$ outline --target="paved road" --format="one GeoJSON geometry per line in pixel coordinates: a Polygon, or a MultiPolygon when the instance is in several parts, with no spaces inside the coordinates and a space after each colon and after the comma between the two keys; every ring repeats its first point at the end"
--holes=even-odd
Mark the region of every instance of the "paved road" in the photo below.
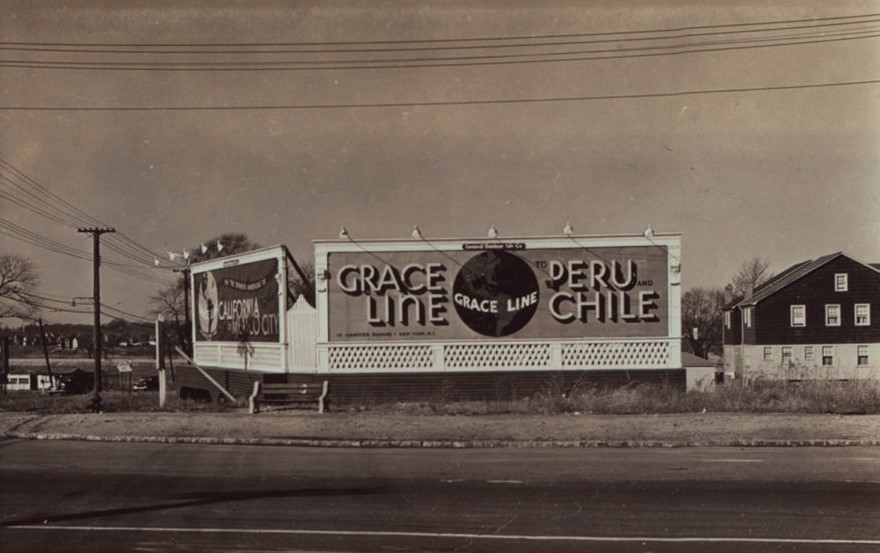
{"type": "Polygon", "coordinates": [[[607,449],[379,450],[18,441],[0,442],[0,540],[4,551],[501,551],[636,551],[645,552],[688,551],[880,551],[880,448],[700,449],[607,449]]]}

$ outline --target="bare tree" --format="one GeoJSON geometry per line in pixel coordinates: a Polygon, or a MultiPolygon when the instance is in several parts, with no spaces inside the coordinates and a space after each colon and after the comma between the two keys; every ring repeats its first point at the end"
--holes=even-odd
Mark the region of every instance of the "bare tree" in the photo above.
{"type": "Polygon", "coordinates": [[[709,353],[721,346],[722,320],[722,308],[725,302],[724,290],[711,288],[694,288],[686,291],[682,298],[682,318],[683,330],[695,355],[706,358],[709,353]]]}
{"type": "Polygon", "coordinates": [[[37,286],[39,279],[34,266],[32,262],[24,256],[13,254],[0,255],[0,301],[0,318],[13,318],[28,319],[33,318],[38,306],[31,294],[32,290],[37,286]]]}
{"type": "Polygon", "coordinates": [[[733,291],[736,296],[745,296],[747,291],[753,291],[759,286],[770,279],[773,275],[769,270],[770,262],[760,257],[755,257],[744,262],[738,271],[733,277],[731,283],[733,287],[733,291]]]}
{"type": "Polygon", "coordinates": [[[169,316],[176,321],[184,319],[184,298],[183,283],[181,279],[176,282],[170,284],[150,297],[150,301],[153,307],[150,311],[152,315],[158,315],[169,316]]]}

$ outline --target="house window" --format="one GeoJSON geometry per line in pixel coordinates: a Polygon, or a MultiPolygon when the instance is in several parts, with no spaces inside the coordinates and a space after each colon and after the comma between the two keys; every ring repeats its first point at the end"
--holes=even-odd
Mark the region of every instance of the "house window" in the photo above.
{"type": "Polygon", "coordinates": [[[790,365],[792,356],[792,348],[789,346],[782,346],[782,365],[790,365]]]}
{"type": "Polygon", "coordinates": [[[805,305],[792,305],[790,308],[790,323],[791,327],[806,327],[805,314],[805,305]]]}
{"type": "Polygon", "coordinates": [[[834,357],[833,346],[822,346],[822,366],[833,366],[834,362],[834,357]]]}
{"type": "Polygon", "coordinates": [[[763,348],[763,357],[764,361],[768,361],[772,360],[772,347],[768,346],[767,346],[763,348]]]}
{"type": "Polygon", "coordinates": [[[855,304],[855,326],[870,326],[870,304],[855,304]]]}
{"type": "Polygon", "coordinates": [[[752,324],[752,307],[748,307],[743,310],[743,318],[745,326],[750,328],[752,324]]]}
{"type": "Polygon", "coordinates": [[[857,357],[859,366],[865,366],[869,364],[869,360],[868,345],[858,345],[857,348],[857,357]]]}
{"type": "Polygon", "coordinates": [[[805,346],[804,347],[804,360],[807,361],[813,361],[814,359],[814,355],[813,346],[809,345],[805,346]]]}
{"type": "Polygon", "coordinates": [[[848,290],[848,273],[835,273],[835,291],[840,292],[844,292],[848,290]]]}
{"type": "Polygon", "coordinates": [[[840,313],[840,304],[825,304],[825,322],[826,326],[833,327],[840,326],[841,322],[840,313]]]}

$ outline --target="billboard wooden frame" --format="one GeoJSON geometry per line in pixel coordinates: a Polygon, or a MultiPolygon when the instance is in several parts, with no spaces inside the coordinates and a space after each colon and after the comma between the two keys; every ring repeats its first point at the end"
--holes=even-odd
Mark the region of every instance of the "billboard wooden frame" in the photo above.
{"type": "Polygon", "coordinates": [[[190,266],[190,305],[193,312],[190,331],[193,345],[193,356],[196,363],[219,368],[250,369],[268,372],[288,372],[289,366],[288,352],[289,344],[287,321],[287,260],[289,253],[284,245],[276,245],[246,252],[195,263],[190,266]],[[213,341],[197,340],[196,285],[196,275],[233,266],[238,266],[271,259],[278,261],[278,272],[275,277],[278,281],[278,312],[279,336],[277,342],[249,342],[250,351],[243,355],[239,348],[239,341],[213,341]]]}
{"type": "MultiPolygon", "coordinates": [[[[535,364],[482,367],[464,367],[450,368],[445,362],[450,348],[492,346],[499,350],[521,347],[549,348],[547,369],[567,369],[562,360],[565,348],[602,347],[620,350],[644,344],[645,349],[661,342],[667,351],[663,361],[624,368],[633,369],[681,368],[681,235],[677,233],[658,233],[651,235],[598,235],[484,238],[454,238],[432,239],[416,238],[397,240],[367,240],[347,239],[315,241],[316,303],[318,319],[318,373],[333,373],[337,374],[399,372],[454,372],[535,370],[535,364]],[[368,340],[341,343],[330,341],[328,287],[330,254],[340,252],[373,252],[377,254],[399,252],[460,252],[464,250],[523,248],[527,250],[558,249],[620,248],[630,246],[666,248],[667,331],[665,336],[642,338],[608,337],[600,338],[555,338],[526,340],[521,338],[483,338],[476,340],[406,340],[377,342],[368,340]],[[383,367],[380,363],[367,363],[342,371],[334,367],[330,360],[341,355],[356,354],[359,347],[363,351],[397,347],[410,349],[423,347],[422,359],[432,358],[416,367],[383,367]]],[[[619,368],[609,365],[595,365],[596,369],[619,368]]]]}

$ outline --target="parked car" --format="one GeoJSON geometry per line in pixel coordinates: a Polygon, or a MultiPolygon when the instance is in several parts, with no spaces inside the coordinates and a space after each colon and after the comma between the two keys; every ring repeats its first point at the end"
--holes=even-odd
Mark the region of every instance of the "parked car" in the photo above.
{"type": "Polygon", "coordinates": [[[159,390],[159,376],[149,376],[139,379],[133,386],[133,390],[138,391],[159,390]]]}

